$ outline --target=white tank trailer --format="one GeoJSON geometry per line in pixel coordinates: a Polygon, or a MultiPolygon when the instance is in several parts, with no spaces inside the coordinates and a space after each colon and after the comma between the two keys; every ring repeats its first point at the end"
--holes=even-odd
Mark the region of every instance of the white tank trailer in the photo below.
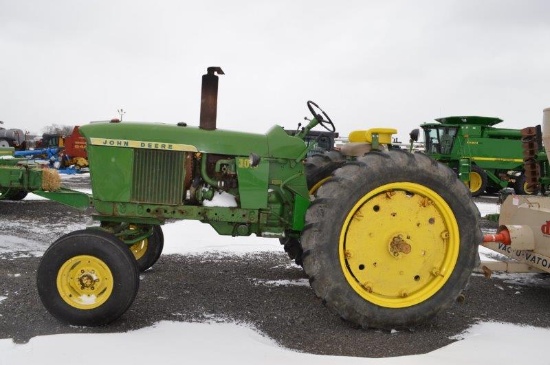
{"type": "MultiPolygon", "coordinates": [[[[481,263],[481,269],[486,275],[490,275],[493,271],[520,272],[550,272],[550,197],[546,196],[524,195],[509,195],[500,207],[499,226],[496,234],[486,234],[482,245],[510,258],[512,260],[494,261],[485,261],[481,263]]],[[[543,110],[542,139],[547,156],[550,156],[550,107],[543,110]]]]}
{"type": "Polygon", "coordinates": [[[26,138],[25,134],[23,130],[17,129],[7,129],[0,127],[0,147],[18,147],[22,145],[26,138]]]}

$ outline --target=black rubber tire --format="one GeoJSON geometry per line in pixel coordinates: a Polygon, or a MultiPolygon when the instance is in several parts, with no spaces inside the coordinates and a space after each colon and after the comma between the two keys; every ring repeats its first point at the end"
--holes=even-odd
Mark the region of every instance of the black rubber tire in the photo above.
{"type": "Polygon", "coordinates": [[[539,192],[537,191],[529,191],[525,190],[526,182],[526,178],[525,174],[522,173],[516,180],[514,184],[514,190],[517,195],[535,195],[539,192]]]}
{"type": "Polygon", "coordinates": [[[141,272],[145,271],[151,267],[157,262],[160,257],[162,253],[164,242],[164,238],[162,230],[158,224],[153,227],[153,232],[151,236],[147,239],[146,246],[146,250],[140,258],[136,260],[139,271],[141,272]]]}
{"type": "MultiPolygon", "coordinates": [[[[318,188],[317,184],[330,177],[334,171],[345,163],[345,160],[342,154],[337,151],[333,150],[319,154],[315,154],[306,159],[305,164],[305,169],[307,185],[311,195],[315,194],[318,188]]],[[[293,232],[287,232],[285,237],[279,239],[281,244],[282,244],[290,259],[294,260],[297,265],[302,265],[302,255],[303,251],[300,243],[300,239],[291,233],[293,232]]]]}
{"type": "Polygon", "coordinates": [[[472,179],[472,175],[476,175],[479,177],[480,181],[481,182],[479,186],[475,187],[470,187],[471,196],[476,197],[484,193],[487,187],[488,181],[487,175],[485,171],[483,169],[476,165],[472,165],[471,168],[470,176],[470,180],[472,179]]]}
{"type": "Polygon", "coordinates": [[[9,189],[0,189],[0,200],[6,200],[19,201],[24,199],[28,194],[28,192],[24,190],[17,189],[11,188],[7,188],[9,189]]]}
{"type": "MultiPolygon", "coordinates": [[[[479,211],[471,199],[469,190],[450,168],[422,154],[412,154],[402,150],[391,150],[386,152],[372,152],[336,170],[330,180],[319,188],[315,199],[306,214],[306,225],[301,238],[303,250],[303,267],[317,296],[331,309],[344,319],[364,328],[411,328],[429,319],[455,301],[461,294],[467,283],[478,258],[478,245],[483,240],[479,224],[479,211]],[[448,242],[459,242],[457,256],[454,268],[442,286],[424,300],[413,305],[396,308],[377,304],[366,299],[357,292],[346,278],[340,259],[348,263],[348,256],[340,257],[340,237],[347,217],[360,199],[376,189],[391,183],[405,184],[410,183],[429,189],[445,202],[452,221],[456,220],[458,236],[450,234],[448,242]]],[[[360,237],[361,244],[385,250],[389,242],[360,237]]],[[[416,217],[396,215],[394,226],[399,227],[416,217]]],[[[393,191],[382,190],[373,197],[382,198],[393,191]]],[[[371,220],[365,212],[364,219],[367,224],[371,220]]],[[[373,217],[377,213],[366,211],[373,217]]],[[[383,227],[373,227],[379,230],[383,227]]]]}
{"type": "MultiPolygon", "coordinates": [[[[46,251],[40,262],[37,272],[37,288],[41,301],[50,314],[59,320],[76,326],[98,326],[107,324],[119,318],[132,304],[138,291],[139,285],[139,273],[135,258],[125,244],[112,234],[101,230],[91,229],[76,231],[63,236],[53,243],[46,251]],[[90,256],[103,262],[108,268],[112,276],[112,291],[105,302],[97,307],[89,309],[78,308],[69,304],[63,299],[57,284],[58,277],[61,273],[63,265],[73,258],[83,255],[90,256]]],[[[77,280],[72,278],[65,283],[72,283],[77,280]]]]}
{"type": "Polygon", "coordinates": [[[331,176],[332,172],[343,165],[345,162],[344,156],[338,151],[333,150],[320,154],[315,154],[305,160],[305,171],[308,189],[310,190],[310,194],[314,195],[317,189],[316,184],[331,176]],[[312,191],[313,187],[316,189],[312,191]]]}

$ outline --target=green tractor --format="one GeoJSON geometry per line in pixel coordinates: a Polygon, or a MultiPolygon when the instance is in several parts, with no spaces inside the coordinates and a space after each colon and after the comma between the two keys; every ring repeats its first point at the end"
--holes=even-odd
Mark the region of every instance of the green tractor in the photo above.
{"type": "MultiPolygon", "coordinates": [[[[532,194],[537,192],[527,189],[528,182],[524,167],[523,142],[533,137],[522,134],[524,130],[499,128],[493,126],[503,121],[498,118],[473,116],[456,116],[436,119],[436,123],[427,123],[420,125],[424,132],[425,142],[425,153],[431,157],[450,166],[465,183],[469,186],[472,196],[478,196],[484,193],[495,193],[506,187],[512,187],[516,194],[532,194]]],[[[548,162],[540,141],[540,149],[536,151],[542,175],[546,176],[548,170],[548,162]]],[[[538,135],[540,136],[540,125],[538,135]]]]}
{"type": "Polygon", "coordinates": [[[321,126],[333,134],[335,127],[329,116],[312,101],[306,103],[313,117],[295,133],[287,133],[281,126],[274,126],[264,135],[216,129],[218,74],[224,74],[219,67],[209,67],[203,78],[200,126],[116,122],[94,123],[80,127],[81,134],[86,138],[92,189],[91,195],[65,189],[52,192],[35,191],[40,195],[80,209],[93,208],[96,226],[66,234],[51,245],[42,258],[37,271],[38,292],[46,309],[59,320],[75,325],[95,326],[109,323],[122,315],[134,301],[139,285],[139,273],[155,264],[163,249],[162,224],[169,220],[191,219],[210,224],[220,235],[241,236],[254,235],[280,239],[290,257],[303,266],[315,293],[326,305],[344,319],[364,328],[400,328],[414,326],[430,318],[459,298],[477,261],[477,247],[483,238],[478,223],[479,214],[467,188],[448,167],[424,155],[390,148],[392,129],[382,128],[351,132],[348,143],[339,149],[311,155],[305,138],[315,126],[321,126]],[[229,206],[214,204],[219,193],[230,194],[235,202],[229,206]]]}

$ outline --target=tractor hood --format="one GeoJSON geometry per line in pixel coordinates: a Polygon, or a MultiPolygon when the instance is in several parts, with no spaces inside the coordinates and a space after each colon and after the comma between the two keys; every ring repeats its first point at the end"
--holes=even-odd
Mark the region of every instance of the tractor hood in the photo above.
{"type": "Polygon", "coordinates": [[[256,134],[216,129],[210,130],[184,125],[172,125],[160,123],[123,122],[114,123],[101,122],[80,126],[80,132],[86,139],[87,144],[91,146],[99,146],[119,148],[143,148],[148,149],[171,150],[241,156],[247,156],[253,153],[261,157],[282,158],[298,158],[306,149],[306,145],[301,139],[288,135],[281,126],[273,126],[266,134],[256,134]]]}

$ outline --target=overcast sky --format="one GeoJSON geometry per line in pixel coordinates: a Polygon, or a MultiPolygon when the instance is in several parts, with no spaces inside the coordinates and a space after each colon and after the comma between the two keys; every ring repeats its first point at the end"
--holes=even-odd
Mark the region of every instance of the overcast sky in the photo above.
{"type": "Polygon", "coordinates": [[[503,118],[503,127],[520,128],[540,123],[543,109],[550,106],[550,0],[416,0],[412,1],[250,0],[169,1],[115,0],[102,1],[80,0],[0,0],[0,117],[6,128],[19,128],[39,133],[50,124],[75,125],[116,117],[119,108],[125,109],[124,120],[198,124],[201,76],[208,66],[221,66],[227,75],[220,77],[218,128],[265,133],[274,123],[294,128],[307,115],[306,100],[314,100],[328,113],[342,134],[358,128],[396,127],[402,140],[412,128],[438,117],[454,115],[483,115],[503,118]]]}

